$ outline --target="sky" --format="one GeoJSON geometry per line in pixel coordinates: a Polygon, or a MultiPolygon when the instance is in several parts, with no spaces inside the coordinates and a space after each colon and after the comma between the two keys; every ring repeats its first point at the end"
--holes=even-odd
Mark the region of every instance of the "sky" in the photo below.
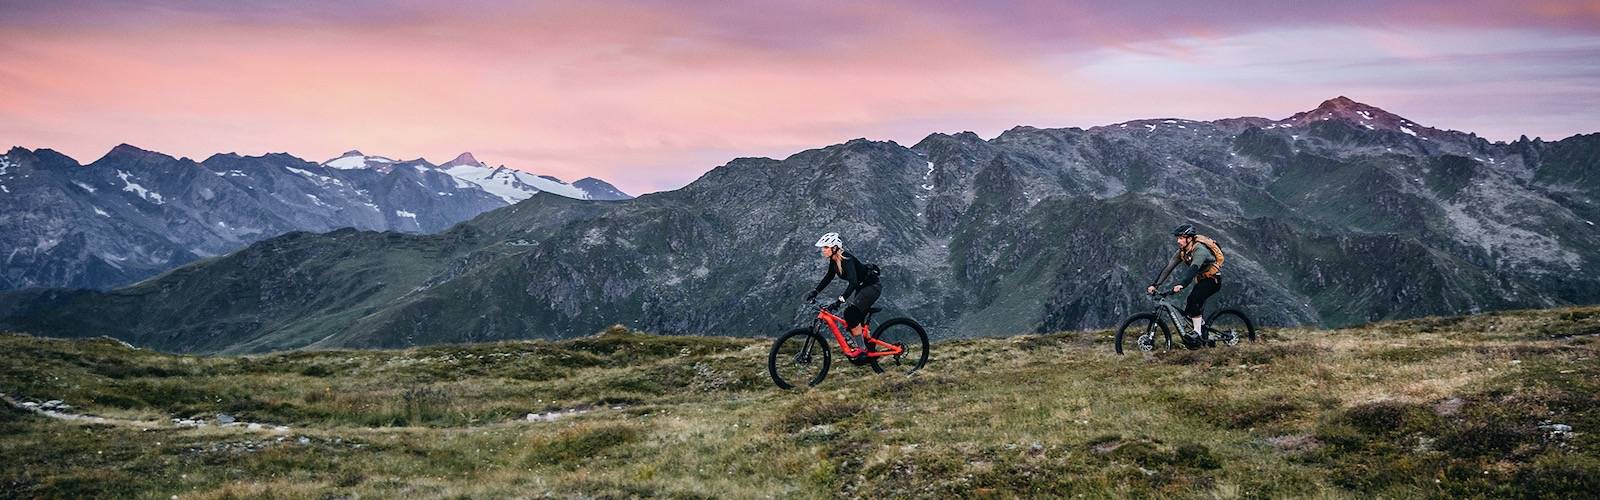
{"type": "Polygon", "coordinates": [[[221,151],[252,155],[281,151],[318,162],[352,149],[399,159],[422,157],[439,164],[467,150],[483,161],[572,180],[593,175],[634,194],[675,189],[738,156],[779,157],[860,137],[912,145],[930,133],[973,131],[988,139],[1013,126],[1088,127],[1144,118],[1286,117],[1341,94],[1429,126],[1475,132],[1494,141],[1525,135],[1553,140],[1600,128],[1600,0],[1287,2],[1279,0],[1215,2],[1132,0],[1097,2],[1033,1],[568,1],[155,1],[0,1],[0,145],[56,149],[87,164],[120,143],[199,160],[221,151]]]}

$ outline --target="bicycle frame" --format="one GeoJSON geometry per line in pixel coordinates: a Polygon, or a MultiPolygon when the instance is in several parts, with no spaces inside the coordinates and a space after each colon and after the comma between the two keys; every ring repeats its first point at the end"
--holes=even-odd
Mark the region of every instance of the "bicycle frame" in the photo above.
{"type": "Polygon", "coordinates": [[[1158,310],[1166,313],[1168,319],[1173,323],[1173,327],[1176,328],[1179,334],[1185,336],[1191,336],[1192,327],[1186,322],[1187,317],[1182,314],[1182,309],[1171,302],[1169,296],[1162,296],[1158,298],[1158,310]]]}
{"type": "Polygon", "coordinates": [[[864,353],[869,357],[882,357],[902,354],[904,350],[898,346],[884,342],[872,337],[869,325],[862,324],[864,341],[888,349],[883,351],[867,351],[864,344],[862,348],[854,348],[847,341],[842,329],[846,323],[844,319],[831,313],[825,308],[820,308],[817,318],[818,322],[827,324],[831,330],[840,349],[847,357],[856,358],[864,353]]]}
{"type": "MultiPolygon", "coordinates": [[[[1171,298],[1176,292],[1160,292],[1152,295],[1157,305],[1154,312],[1157,317],[1157,321],[1170,322],[1180,337],[1188,339],[1198,338],[1199,333],[1193,331],[1192,324],[1183,312],[1183,308],[1173,303],[1171,298]]],[[[1171,346],[1169,338],[1169,347],[1171,346]]]]}

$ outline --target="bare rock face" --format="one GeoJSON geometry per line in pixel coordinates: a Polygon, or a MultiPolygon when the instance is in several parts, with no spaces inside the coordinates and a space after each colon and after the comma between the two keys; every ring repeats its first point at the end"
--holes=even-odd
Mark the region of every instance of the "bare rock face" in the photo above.
{"type": "Polygon", "coordinates": [[[43,292],[0,297],[0,327],[54,335],[112,335],[137,344],[178,351],[241,352],[309,346],[395,347],[446,342],[578,336],[615,324],[661,333],[774,335],[816,314],[797,303],[824,271],[812,243],[823,232],[840,232],[850,252],[883,268],[883,318],[909,314],[940,338],[1107,327],[1151,305],[1141,292],[1174,251],[1170,228],[1188,222],[1219,241],[1227,257],[1222,290],[1209,307],[1242,307],[1261,324],[1345,325],[1383,319],[1600,302],[1600,206],[1600,134],[1496,144],[1466,133],[1428,128],[1350,99],[1336,99],[1288,119],[1238,118],[1206,122],[1158,118],[1084,129],[1015,128],[987,141],[971,133],[930,135],[915,145],[856,140],[775,159],[737,158],[681,189],[617,203],[595,203],[539,194],[434,235],[381,234],[357,231],[286,235],[116,292],[43,292]]]}

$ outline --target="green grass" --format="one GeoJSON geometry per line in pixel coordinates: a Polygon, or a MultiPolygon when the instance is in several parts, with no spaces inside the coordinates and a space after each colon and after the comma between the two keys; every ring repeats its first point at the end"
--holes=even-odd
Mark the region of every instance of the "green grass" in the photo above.
{"type": "Polygon", "coordinates": [[[68,341],[0,334],[0,392],[23,401],[63,400],[89,414],[143,422],[226,413],[244,421],[290,426],[287,432],[67,422],[0,408],[0,492],[22,497],[484,497],[531,496],[584,497],[1027,497],[1036,496],[1266,498],[1291,497],[1574,497],[1600,490],[1600,367],[1600,336],[1550,337],[1596,330],[1600,308],[1495,313],[1465,318],[1428,318],[1334,330],[1274,329],[1255,345],[1126,357],[1113,356],[1104,331],[937,342],[928,369],[914,377],[889,376],[837,362],[822,388],[780,392],[766,379],[764,340],[659,336],[617,329],[574,340],[455,345],[388,351],[302,351],[238,357],[179,356],[129,348],[109,339],[68,341]],[[1570,424],[1574,434],[1556,437],[1540,425],[1570,424]],[[523,416],[546,411],[568,416],[529,422],[523,416]]]}

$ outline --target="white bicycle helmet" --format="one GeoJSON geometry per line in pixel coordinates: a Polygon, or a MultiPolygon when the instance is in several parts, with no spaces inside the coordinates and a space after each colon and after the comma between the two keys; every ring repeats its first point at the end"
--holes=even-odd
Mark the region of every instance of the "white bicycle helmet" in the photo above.
{"type": "Polygon", "coordinates": [[[843,245],[838,233],[832,232],[823,235],[815,244],[816,247],[842,247],[843,245]]]}

